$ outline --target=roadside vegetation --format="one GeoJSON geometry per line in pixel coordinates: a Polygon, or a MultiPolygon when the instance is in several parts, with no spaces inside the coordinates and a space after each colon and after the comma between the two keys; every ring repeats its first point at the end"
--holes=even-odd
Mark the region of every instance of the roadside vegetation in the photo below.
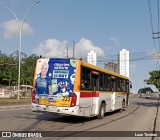
{"type": "Polygon", "coordinates": [[[154,93],[154,91],[149,87],[144,87],[146,88],[142,88],[138,90],[139,95],[140,94],[144,93],[145,94],[150,93],[154,93]]]}
{"type": "Polygon", "coordinates": [[[31,98],[22,98],[19,100],[16,99],[18,98],[0,98],[0,106],[9,105],[18,105],[22,104],[23,105],[32,103],[31,102],[31,98]]]}
{"type": "MultiPolygon", "coordinates": [[[[5,55],[7,54],[0,53],[0,85],[11,86],[17,86],[18,72],[19,52],[17,51],[16,51],[10,55],[5,55]]],[[[37,55],[33,54],[29,56],[28,57],[25,53],[21,53],[21,85],[32,85],[33,81],[34,70],[36,62],[36,61],[39,57],[37,55]]]]}
{"type": "Polygon", "coordinates": [[[154,85],[160,92],[160,71],[154,70],[149,72],[150,77],[149,78],[144,80],[145,83],[149,85],[154,85]]]}

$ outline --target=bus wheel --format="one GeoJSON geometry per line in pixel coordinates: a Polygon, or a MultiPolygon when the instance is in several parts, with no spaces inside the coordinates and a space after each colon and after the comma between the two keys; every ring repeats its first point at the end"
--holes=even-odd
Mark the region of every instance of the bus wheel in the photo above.
{"type": "Polygon", "coordinates": [[[102,103],[101,104],[98,117],[99,119],[103,119],[105,115],[105,105],[106,104],[102,103]]]}
{"type": "Polygon", "coordinates": [[[125,110],[126,106],[126,103],[124,99],[122,102],[122,110],[125,110]]]}

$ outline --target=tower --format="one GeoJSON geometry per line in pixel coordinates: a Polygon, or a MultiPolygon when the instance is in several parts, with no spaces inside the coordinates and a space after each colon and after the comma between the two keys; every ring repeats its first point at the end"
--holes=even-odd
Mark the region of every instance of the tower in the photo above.
{"type": "Polygon", "coordinates": [[[91,64],[96,65],[97,61],[97,56],[95,52],[94,51],[90,51],[87,56],[87,62],[91,64]]]}
{"type": "Polygon", "coordinates": [[[122,49],[119,54],[119,72],[120,74],[125,76],[129,78],[129,51],[125,50],[127,49],[122,49]]]}

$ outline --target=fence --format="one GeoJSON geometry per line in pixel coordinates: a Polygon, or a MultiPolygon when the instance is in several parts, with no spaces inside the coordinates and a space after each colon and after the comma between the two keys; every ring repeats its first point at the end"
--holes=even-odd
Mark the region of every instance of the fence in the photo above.
{"type": "MultiPolygon", "coordinates": [[[[16,97],[18,94],[18,87],[16,86],[0,86],[0,98],[7,98],[16,97]]],[[[31,97],[32,87],[33,86],[27,85],[21,85],[20,88],[20,97],[31,97]]]]}

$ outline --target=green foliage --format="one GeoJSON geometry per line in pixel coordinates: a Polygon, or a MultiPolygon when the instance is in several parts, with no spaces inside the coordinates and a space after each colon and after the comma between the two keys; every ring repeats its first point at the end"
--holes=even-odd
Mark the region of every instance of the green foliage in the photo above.
{"type": "MultiPolygon", "coordinates": [[[[5,85],[12,86],[16,86],[18,82],[18,68],[19,58],[18,60],[19,53],[20,52],[16,51],[10,55],[9,56],[5,54],[1,54],[0,57],[0,84],[5,85]]],[[[28,57],[27,56],[25,53],[21,53],[21,80],[20,78],[21,83],[19,84],[28,85],[32,85],[33,81],[34,71],[36,61],[39,57],[37,55],[33,54],[28,57]]]]}
{"type": "Polygon", "coordinates": [[[22,97],[26,97],[26,92],[22,92],[22,97]]]}
{"type": "Polygon", "coordinates": [[[160,71],[159,71],[153,70],[155,71],[151,71],[149,72],[150,78],[148,79],[146,79],[143,81],[149,85],[155,85],[155,86],[160,92],[160,71]]]}
{"type": "Polygon", "coordinates": [[[153,90],[149,87],[144,87],[146,88],[142,88],[138,90],[139,95],[140,94],[143,93],[148,93],[146,92],[153,93],[153,90]]]}

